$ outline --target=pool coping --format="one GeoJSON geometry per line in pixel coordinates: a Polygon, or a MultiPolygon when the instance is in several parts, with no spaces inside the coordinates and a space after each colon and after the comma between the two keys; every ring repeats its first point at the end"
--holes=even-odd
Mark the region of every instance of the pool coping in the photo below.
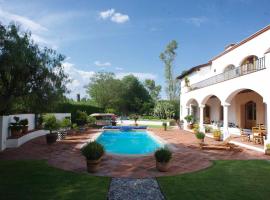
{"type": "MultiPolygon", "coordinates": [[[[155,141],[161,144],[165,147],[166,147],[173,152],[174,152],[178,149],[175,146],[164,139],[156,135],[154,132],[147,129],[144,130],[149,134],[149,135],[152,139],[157,140],[155,141]]],[[[135,158],[151,156],[154,156],[154,152],[146,154],[125,154],[109,153],[105,151],[106,156],[107,155],[123,157],[135,158]]],[[[109,130],[111,131],[113,129],[103,129],[103,130],[95,134],[88,140],[83,144],[79,147],[81,148],[87,144],[87,143],[95,141],[104,131],[109,130]]],[[[137,131],[143,131],[141,130],[134,130],[137,131]]]]}

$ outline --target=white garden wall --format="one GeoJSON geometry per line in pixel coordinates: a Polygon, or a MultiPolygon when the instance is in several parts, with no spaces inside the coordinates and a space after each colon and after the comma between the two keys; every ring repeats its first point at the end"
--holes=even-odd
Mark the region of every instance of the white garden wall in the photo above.
{"type": "MultiPolygon", "coordinates": [[[[14,121],[14,116],[21,118],[19,119],[28,119],[29,124],[28,125],[28,130],[30,131],[35,129],[35,114],[14,114],[16,115],[0,116],[0,150],[3,150],[10,147],[17,147],[30,140],[43,135],[47,133],[43,131],[36,131],[28,134],[17,139],[7,139],[10,135],[9,124],[14,121]]],[[[62,120],[66,117],[71,117],[71,113],[50,113],[55,115],[58,120],[62,120]]]]}

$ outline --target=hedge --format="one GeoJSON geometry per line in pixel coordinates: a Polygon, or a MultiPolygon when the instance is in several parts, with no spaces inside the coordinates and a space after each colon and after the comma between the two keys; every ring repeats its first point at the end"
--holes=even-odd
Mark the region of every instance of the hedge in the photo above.
{"type": "Polygon", "coordinates": [[[78,110],[86,112],[89,115],[93,113],[100,113],[104,112],[104,109],[102,108],[91,105],[84,104],[80,103],[71,103],[68,102],[64,103],[60,103],[56,109],[56,112],[63,113],[71,113],[71,118],[72,122],[75,122],[76,113],[78,110]]]}

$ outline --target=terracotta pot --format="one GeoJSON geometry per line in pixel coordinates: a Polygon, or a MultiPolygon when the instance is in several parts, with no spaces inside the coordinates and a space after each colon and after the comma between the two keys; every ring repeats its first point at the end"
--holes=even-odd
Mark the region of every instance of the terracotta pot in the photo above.
{"type": "Polygon", "coordinates": [[[22,126],[22,134],[26,134],[28,130],[28,126],[22,126]]]}
{"type": "Polygon", "coordinates": [[[19,130],[11,129],[11,137],[13,138],[17,138],[21,136],[21,130],[19,130]]]}
{"type": "Polygon", "coordinates": [[[188,124],[188,129],[193,129],[193,124],[188,124]]]}
{"type": "Polygon", "coordinates": [[[56,133],[50,133],[46,135],[46,138],[47,144],[51,144],[55,143],[58,137],[58,134],[56,133]]]}
{"type": "Polygon", "coordinates": [[[161,172],[165,172],[168,171],[169,163],[170,162],[160,162],[156,161],[156,166],[157,170],[161,172]]]}
{"type": "Polygon", "coordinates": [[[199,144],[203,144],[204,143],[204,139],[197,139],[199,144]]]}
{"type": "Polygon", "coordinates": [[[220,141],[220,136],[214,136],[214,140],[219,141],[220,141]]]}
{"type": "Polygon", "coordinates": [[[97,172],[100,164],[100,162],[102,158],[103,157],[99,158],[98,160],[86,160],[87,166],[87,171],[91,173],[93,173],[97,172]]]}
{"type": "Polygon", "coordinates": [[[266,155],[270,155],[270,149],[266,149],[265,152],[266,155]]]}

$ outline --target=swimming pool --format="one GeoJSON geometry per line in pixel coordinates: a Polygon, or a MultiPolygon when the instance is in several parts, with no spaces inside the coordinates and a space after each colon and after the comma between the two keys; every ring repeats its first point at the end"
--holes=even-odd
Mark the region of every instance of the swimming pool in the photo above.
{"type": "Polygon", "coordinates": [[[114,154],[128,154],[133,155],[138,154],[140,155],[153,153],[155,150],[164,146],[165,145],[158,141],[146,131],[112,131],[106,130],[101,133],[101,135],[95,140],[98,142],[103,145],[106,151],[106,152],[114,154]]]}

